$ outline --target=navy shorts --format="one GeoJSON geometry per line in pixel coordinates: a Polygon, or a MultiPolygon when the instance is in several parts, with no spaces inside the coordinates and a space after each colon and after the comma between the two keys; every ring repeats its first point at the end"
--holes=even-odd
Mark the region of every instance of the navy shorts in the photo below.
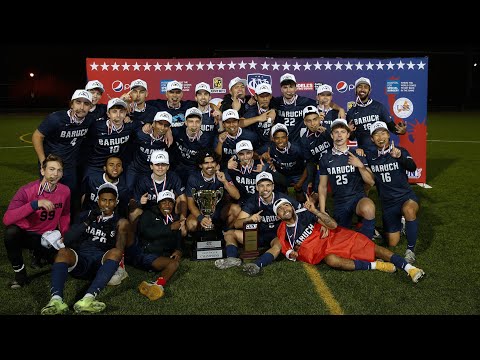
{"type": "Polygon", "coordinates": [[[387,207],[384,203],[382,203],[383,211],[382,217],[383,221],[383,227],[384,231],[388,233],[392,233],[399,232],[402,227],[401,221],[403,204],[408,200],[412,200],[418,203],[418,198],[412,190],[411,194],[405,196],[393,203],[389,203],[387,207]]]}
{"type": "Polygon", "coordinates": [[[76,278],[83,279],[89,279],[94,278],[98,270],[101,266],[103,262],[103,258],[106,252],[100,249],[92,248],[84,248],[79,250],[75,250],[71,249],[75,253],[76,257],[76,263],[71,267],[68,270],[71,275],[76,278]]]}
{"type": "Polygon", "coordinates": [[[357,205],[360,200],[367,196],[363,193],[359,193],[354,197],[351,198],[346,201],[341,201],[334,205],[334,219],[336,220],[337,224],[343,227],[351,228],[352,224],[352,218],[354,213],[355,215],[357,205]]]}

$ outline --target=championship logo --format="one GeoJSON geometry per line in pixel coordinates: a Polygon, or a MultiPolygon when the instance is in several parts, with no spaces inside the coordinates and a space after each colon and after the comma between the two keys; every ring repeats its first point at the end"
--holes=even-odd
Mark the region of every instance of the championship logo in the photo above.
{"type": "Polygon", "coordinates": [[[211,93],[226,93],[226,89],[223,88],[223,78],[221,77],[215,77],[214,79],[213,77],[212,84],[211,93]]]}
{"type": "Polygon", "coordinates": [[[254,73],[252,74],[248,74],[247,77],[248,90],[251,95],[255,95],[255,90],[257,86],[261,84],[266,83],[271,85],[272,83],[271,75],[269,75],[258,73],[254,73]]]}
{"type": "Polygon", "coordinates": [[[355,101],[351,101],[347,102],[347,111],[351,109],[355,104],[355,101]]]}

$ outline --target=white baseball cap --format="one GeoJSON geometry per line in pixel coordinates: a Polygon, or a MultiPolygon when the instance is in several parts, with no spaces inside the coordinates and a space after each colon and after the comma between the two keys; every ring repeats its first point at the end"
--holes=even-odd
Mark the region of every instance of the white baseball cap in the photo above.
{"type": "Polygon", "coordinates": [[[101,184],[98,188],[97,192],[97,196],[98,196],[101,190],[106,188],[110,188],[114,190],[118,197],[118,190],[117,186],[109,182],[108,182],[101,184]]]}
{"type": "Polygon", "coordinates": [[[82,98],[88,100],[91,104],[92,102],[92,96],[90,92],[84,89],[77,89],[73,94],[71,98],[71,100],[81,99],[82,98]]]}
{"type": "Polygon", "coordinates": [[[126,110],[128,107],[128,106],[126,102],[119,98],[113,98],[109,100],[107,106],[107,112],[114,106],[121,106],[125,108],[126,110]]]}
{"type": "Polygon", "coordinates": [[[198,116],[201,120],[203,115],[202,113],[198,108],[194,107],[187,109],[186,113],[185,114],[185,118],[187,118],[191,116],[198,116]]]}
{"type": "Polygon", "coordinates": [[[171,126],[172,122],[172,115],[169,113],[165,111],[161,111],[156,113],[154,118],[153,121],[159,121],[164,120],[170,123],[171,126]]]}
{"type": "Polygon", "coordinates": [[[253,147],[251,141],[247,140],[242,140],[236,144],[236,151],[237,155],[240,151],[247,150],[253,150],[253,147]]]}
{"type": "Polygon", "coordinates": [[[281,199],[276,200],[273,205],[273,210],[275,214],[276,215],[277,215],[277,211],[280,206],[286,203],[292,205],[290,201],[284,198],[279,198],[281,199]]]}
{"type": "Polygon", "coordinates": [[[288,129],[284,124],[278,123],[271,128],[271,137],[273,137],[276,132],[281,130],[282,131],[286,132],[287,135],[289,135],[289,133],[288,129]]]}
{"type": "Polygon", "coordinates": [[[327,84],[323,84],[323,85],[318,86],[317,91],[317,95],[322,93],[324,92],[328,92],[332,94],[333,93],[332,88],[331,86],[327,84]]]}
{"type": "Polygon", "coordinates": [[[130,89],[134,89],[132,88],[140,86],[142,87],[146,89],[144,90],[148,90],[148,87],[146,82],[140,79],[135,79],[137,80],[132,81],[130,85],[130,89]]]}
{"type": "Polygon", "coordinates": [[[168,153],[164,150],[156,150],[154,151],[153,151],[150,158],[150,162],[153,164],[169,164],[169,157],[168,153]]]}
{"type": "Polygon", "coordinates": [[[281,84],[285,81],[290,80],[296,83],[297,82],[295,76],[293,74],[287,73],[283,75],[282,75],[280,79],[280,84],[281,84]]]}
{"type": "Polygon", "coordinates": [[[334,126],[341,125],[344,127],[349,129],[347,121],[344,119],[338,118],[333,121],[332,122],[330,126],[331,132],[334,127],[334,126]]]}
{"type": "Polygon", "coordinates": [[[229,109],[225,111],[224,111],[222,115],[222,121],[226,121],[226,120],[234,118],[235,119],[239,119],[239,115],[237,111],[238,110],[233,109],[229,109]]]}
{"type": "Polygon", "coordinates": [[[96,80],[92,80],[87,83],[85,87],[85,90],[100,89],[102,93],[102,95],[105,90],[103,85],[100,81],[96,80]]]}
{"type": "Polygon", "coordinates": [[[388,131],[388,128],[385,122],[381,121],[375,121],[370,127],[370,133],[372,136],[374,132],[379,129],[384,129],[388,131]]]}
{"type": "Polygon", "coordinates": [[[256,86],[255,93],[258,95],[265,93],[272,94],[272,89],[270,84],[266,83],[262,83],[256,86]]]}
{"type": "Polygon", "coordinates": [[[310,105],[308,106],[306,106],[303,110],[303,117],[305,118],[306,115],[312,113],[316,113],[318,115],[319,113],[318,108],[316,106],[310,105]]]}
{"type": "Polygon", "coordinates": [[[273,184],[273,177],[271,173],[264,171],[260,173],[256,176],[256,184],[264,180],[268,180],[272,182],[273,184]]]}
{"type": "Polygon", "coordinates": [[[157,197],[157,203],[164,199],[166,199],[168,198],[174,201],[175,203],[175,197],[174,193],[168,190],[167,190],[160,192],[157,197]]]}
{"type": "Polygon", "coordinates": [[[197,84],[196,83],[195,89],[195,93],[196,93],[201,90],[204,90],[208,92],[209,93],[211,93],[211,89],[209,84],[205,82],[201,82],[197,84]]]}
{"type": "Polygon", "coordinates": [[[355,81],[355,89],[358,85],[362,84],[366,84],[370,87],[371,87],[371,83],[369,79],[365,77],[361,77],[355,81]]]}
{"type": "Polygon", "coordinates": [[[167,83],[166,90],[167,92],[175,89],[179,89],[179,90],[183,91],[183,85],[179,82],[175,80],[174,80],[167,83]]]}
{"type": "Polygon", "coordinates": [[[239,78],[241,77],[234,77],[229,83],[229,89],[230,89],[235,85],[238,83],[243,83],[246,88],[247,86],[247,81],[244,79],[239,78]]]}

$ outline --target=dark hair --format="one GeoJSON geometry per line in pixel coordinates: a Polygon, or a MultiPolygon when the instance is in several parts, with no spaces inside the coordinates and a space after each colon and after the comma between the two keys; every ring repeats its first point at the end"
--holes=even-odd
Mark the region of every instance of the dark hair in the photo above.
{"type": "Polygon", "coordinates": [[[64,167],[64,163],[61,157],[58,156],[54,154],[50,154],[43,160],[42,164],[42,168],[45,170],[47,166],[47,163],[50,162],[54,161],[60,163],[60,164],[62,168],[64,167]]]}
{"type": "Polygon", "coordinates": [[[205,158],[208,157],[212,157],[217,164],[220,162],[220,158],[216,152],[212,149],[208,148],[206,149],[202,149],[196,153],[196,162],[198,165],[202,165],[205,161],[205,158]]]}
{"type": "Polygon", "coordinates": [[[101,189],[98,192],[98,196],[99,198],[101,194],[108,193],[114,194],[114,195],[117,199],[118,195],[117,192],[111,187],[106,187],[101,189]]]}
{"type": "Polygon", "coordinates": [[[123,162],[121,158],[117,155],[110,155],[110,157],[109,155],[105,161],[104,166],[107,167],[108,161],[112,158],[116,158],[120,159],[121,163],[122,161],[122,165],[123,167],[123,162]]]}

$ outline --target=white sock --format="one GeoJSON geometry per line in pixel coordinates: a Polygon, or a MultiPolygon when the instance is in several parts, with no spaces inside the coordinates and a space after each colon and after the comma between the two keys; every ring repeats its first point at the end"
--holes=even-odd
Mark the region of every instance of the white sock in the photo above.
{"type": "Polygon", "coordinates": [[[408,263],[407,264],[404,269],[408,274],[408,272],[409,270],[415,268],[414,266],[408,263]]]}
{"type": "Polygon", "coordinates": [[[376,261],[370,263],[371,265],[371,270],[375,270],[376,268],[376,261]]]}
{"type": "Polygon", "coordinates": [[[92,294],[90,293],[86,293],[88,294],[85,294],[84,298],[94,298],[96,297],[92,294]]]}
{"type": "Polygon", "coordinates": [[[52,296],[51,300],[62,300],[62,297],[58,296],[59,295],[55,295],[53,296],[52,296]]]}

